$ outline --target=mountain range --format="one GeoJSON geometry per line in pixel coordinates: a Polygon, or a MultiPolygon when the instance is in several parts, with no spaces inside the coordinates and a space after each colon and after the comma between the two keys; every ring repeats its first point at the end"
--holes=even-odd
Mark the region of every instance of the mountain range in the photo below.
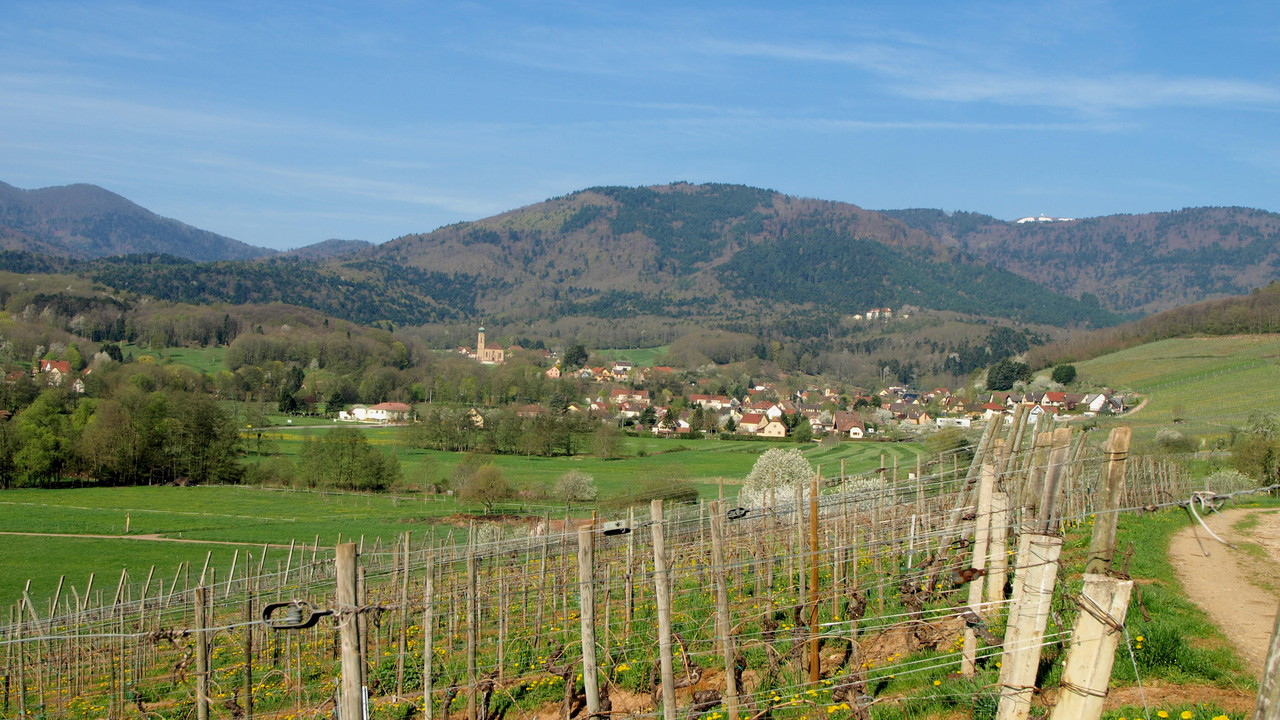
{"type": "MultiPolygon", "coordinates": [[[[481,317],[513,323],[551,316],[623,317],[645,315],[707,319],[725,326],[757,318],[818,325],[878,307],[908,306],[1057,326],[1101,326],[1194,301],[1239,294],[1268,283],[1280,269],[1280,214],[1245,208],[1209,208],[1053,222],[1013,223],[980,214],[922,209],[871,211],[846,203],[800,198],[740,185],[674,183],[660,186],[591,188],[491,217],[397,238],[379,245],[334,240],[287,254],[256,248],[155,215],[114,194],[87,184],[27,191],[0,184],[0,248],[80,259],[74,268],[107,285],[186,302],[293,302],[361,322],[385,321],[414,324],[481,317]],[[121,254],[146,254],[140,258],[109,258],[121,254]]],[[[12,251],[0,258],[0,268],[32,267],[41,261],[12,251]]]]}

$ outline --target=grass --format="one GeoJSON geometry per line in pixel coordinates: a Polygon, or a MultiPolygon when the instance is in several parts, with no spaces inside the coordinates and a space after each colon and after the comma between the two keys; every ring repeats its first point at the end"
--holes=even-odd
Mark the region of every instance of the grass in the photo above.
{"type": "MultiPolygon", "coordinates": [[[[519,487],[545,494],[560,477],[573,469],[594,476],[602,498],[633,494],[639,485],[654,477],[692,481],[704,498],[716,498],[720,482],[735,486],[746,476],[760,454],[771,448],[800,448],[811,463],[826,475],[837,474],[843,460],[845,472],[854,475],[897,463],[903,473],[913,468],[917,457],[923,450],[920,444],[843,442],[834,445],[777,443],[707,439],[668,439],[628,436],[617,459],[602,459],[586,455],[542,457],[511,455],[492,455],[486,457],[519,487]]],[[[447,477],[462,459],[463,454],[406,447],[399,428],[363,426],[370,443],[398,456],[407,485],[415,488],[433,479],[447,477]]],[[[276,427],[263,434],[263,456],[297,457],[306,439],[328,431],[332,428],[298,428],[276,427]]],[[[257,433],[245,436],[251,450],[256,452],[257,433]]]]}
{"type": "Polygon", "coordinates": [[[644,348],[621,348],[592,350],[589,364],[598,365],[601,361],[628,360],[638,367],[652,367],[667,354],[669,346],[663,346],[644,348]]]}
{"type": "MultiPolygon", "coordinates": [[[[257,557],[263,543],[288,545],[292,541],[330,546],[341,537],[387,542],[406,531],[444,536],[460,527],[443,520],[453,514],[483,514],[483,507],[443,497],[301,492],[244,487],[125,487],[51,490],[14,489],[0,495],[0,531],[125,536],[153,534],[187,540],[247,543],[257,557]]],[[[638,486],[653,476],[691,481],[702,498],[717,498],[723,478],[727,498],[736,496],[735,488],[764,449],[795,446],[774,443],[628,438],[621,460],[603,460],[586,456],[547,458],[493,455],[491,459],[520,487],[547,491],[562,474],[576,469],[595,476],[603,501],[634,494],[638,486]]],[[[6,536],[6,546],[15,548],[0,561],[0,600],[17,600],[29,579],[33,598],[51,598],[60,577],[83,591],[90,572],[115,578],[127,567],[134,578],[154,564],[159,574],[172,574],[181,562],[202,562],[209,548],[215,551],[214,565],[226,572],[234,547],[124,539],[85,539],[6,536]]],[[[914,466],[918,445],[845,442],[835,446],[806,446],[806,456],[826,474],[835,474],[842,459],[849,474],[865,472],[896,461],[905,469],[914,466]]],[[[371,442],[397,454],[410,487],[434,477],[448,476],[463,455],[407,448],[399,443],[398,429],[367,427],[371,442]]],[[[264,452],[284,457],[296,457],[304,438],[330,429],[279,428],[265,434],[264,452]]],[[[502,506],[503,512],[562,514],[565,509],[551,500],[502,506]]],[[[575,507],[576,515],[591,508],[575,507]]]]}
{"type": "Polygon", "coordinates": [[[1273,389],[1280,380],[1280,334],[1203,338],[1184,338],[1159,341],[1077,364],[1080,385],[1135,391],[1147,397],[1148,403],[1138,414],[1102,423],[1108,425],[1128,425],[1134,429],[1135,439],[1150,440],[1158,428],[1173,426],[1175,413],[1184,418],[1177,428],[1186,435],[1203,437],[1210,441],[1228,434],[1231,427],[1242,424],[1252,412],[1274,412],[1273,389]]]}
{"type": "Polygon", "coordinates": [[[203,372],[212,375],[227,368],[224,359],[227,350],[226,346],[195,348],[182,347],[155,349],[126,343],[121,346],[122,351],[126,356],[132,354],[135,360],[143,356],[153,357],[157,365],[179,365],[188,367],[198,372],[203,372]]]}

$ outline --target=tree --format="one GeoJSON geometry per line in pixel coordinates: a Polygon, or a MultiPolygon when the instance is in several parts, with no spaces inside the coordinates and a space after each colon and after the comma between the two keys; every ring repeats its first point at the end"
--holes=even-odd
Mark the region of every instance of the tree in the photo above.
{"type": "Polygon", "coordinates": [[[400,480],[401,474],[399,462],[394,456],[385,454],[369,444],[364,433],[356,428],[337,428],[305,442],[301,455],[301,474],[307,485],[355,490],[384,490],[400,480]]]}
{"type": "Polygon", "coordinates": [[[622,435],[616,426],[609,424],[601,424],[594,432],[592,438],[592,453],[601,459],[614,459],[620,456],[622,440],[622,435]]]}
{"type": "Polygon", "coordinates": [[[589,356],[587,351],[583,345],[579,344],[573,344],[566,348],[562,357],[562,365],[567,370],[574,370],[582,367],[587,363],[589,356]]]}
{"type": "Polygon", "coordinates": [[[802,416],[797,424],[793,432],[793,437],[796,443],[807,444],[813,440],[813,430],[809,419],[802,416]]]}
{"type": "Polygon", "coordinates": [[[1074,382],[1077,376],[1077,370],[1075,366],[1071,364],[1061,364],[1054,367],[1050,378],[1055,382],[1064,385],[1069,385],[1074,382]]]}
{"type": "Polygon", "coordinates": [[[570,510],[572,502],[587,502],[594,501],[598,495],[598,491],[592,476],[577,470],[573,470],[561,476],[557,481],[553,489],[553,496],[566,504],[566,511],[570,510]]]}
{"type": "Polygon", "coordinates": [[[807,488],[814,471],[799,449],[784,450],[774,448],[762,453],[744,480],[739,496],[739,503],[757,507],[763,506],[770,489],[775,490],[775,499],[779,502],[789,502],[796,486],[807,488]]]}
{"type": "Polygon", "coordinates": [[[1016,383],[1029,381],[1031,377],[1031,370],[1027,364],[1008,359],[1003,359],[992,365],[988,371],[987,382],[987,389],[994,391],[1004,391],[1011,390],[1016,383]]]}
{"type": "Polygon", "coordinates": [[[1254,413],[1250,418],[1232,447],[1232,464],[1237,470],[1258,480],[1260,485],[1270,485],[1280,480],[1280,443],[1277,439],[1277,416],[1270,413],[1254,413]]]}
{"type": "Polygon", "coordinates": [[[465,483],[460,486],[458,494],[464,500],[479,502],[484,505],[486,514],[490,514],[495,503],[511,497],[514,493],[514,489],[498,467],[490,463],[479,468],[465,483]]]}

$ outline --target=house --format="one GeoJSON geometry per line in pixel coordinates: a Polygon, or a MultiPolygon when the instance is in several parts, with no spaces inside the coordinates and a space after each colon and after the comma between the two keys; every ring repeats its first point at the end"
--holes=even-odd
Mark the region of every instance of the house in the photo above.
{"type": "Polygon", "coordinates": [[[744,434],[755,434],[769,421],[763,413],[743,413],[738,423],[738,432],[744,434]]]}
{"type": "Polygon", "coordinates": [[[787,436],[787,429],[784,423],[778,420],[769,420],[763,426],[758,428],[756,435],[761,437],[782,438],[787,436]]]}
{"type": "Polygon", "coordinates": [[[44,374],[48,385],[61,386],[66,378],[71,375],[72,371],[69,361],[58,361],[41,359],[33,370],[33,377],[44,374]]]}
{"type": "Polygon", "coordinates": [[[688,399],[691,405],[702,405],[705,409],[720,410],[731,406],[731,400],[726,396],[721,395],[699,394],[689,394],[688,399]]]}
{"type": "Polygon", "coordinates": [[[972,426],[972,419],[966,415],[960,416],[938,417],[933,420],[939,429],[948,427],[969,428],[972,426]]]}
{"type": "Polygon", "coordinates": [[[1005,405],[995,402],[990,402],[981,406],[980,409],[982,412],[982,419],[989,422],[994,417],[999,416],[1003,416],[1007,414],[1007,409],[1005,405]]]}
{"type": "Polygon", "coordinates": [[[562,374],[561,368],[557,365],[554,365],[544,372],[545,376],[550,379],[557,379],[561,378],[562,374]]]}
{"type": "Polygon", "coordinates": [[[626,388],[615,388],[610,391],[609,400],[613,403],[630,403],[642,406],[648,406],[650,403],[650,393],[646,390],[637,390],[626,388]]]}
{"type": "Polygon", "coordinates": [[[413,411],[411,406],[405,403],[389,402],[384,402],[366,408],[366,419],[385,423],[392,422],[401,422],[409,419],[413,411]]]}
{"type": "Polygon", "coordinates": [[[852,439],[863,439],[866,435],[866,429],[865,424],[861,416],[856,413],[848,411],[840,411],[835,413],[833,419],[835,431],[839,434],[846,435],[852,439]]]}

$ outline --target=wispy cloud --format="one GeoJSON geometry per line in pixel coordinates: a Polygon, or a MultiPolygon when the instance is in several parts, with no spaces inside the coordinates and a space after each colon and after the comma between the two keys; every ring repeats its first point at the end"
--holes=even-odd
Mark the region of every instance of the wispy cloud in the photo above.
{"type": "Polygon", "coordinates": [[[1280,105],[1280,86],[1228,77],[1179,77],[1145,73],[1104,73],[1081,75],[1059,72],[1036,72],[1020,67],[985,67],[986,63],[917,46],[895,45],[874,42],[846,48],[759,43],[733,43],[715,42],[705,45],[706,50],[740,56],[797,62],[841,65],[864,71],[879,81],[887,91],[906,98],[955,102],[988,102],[1009,105],[1034,106],[1098,112],[1155,108],[1234,105],[1265,107],[1280,105]]]}

